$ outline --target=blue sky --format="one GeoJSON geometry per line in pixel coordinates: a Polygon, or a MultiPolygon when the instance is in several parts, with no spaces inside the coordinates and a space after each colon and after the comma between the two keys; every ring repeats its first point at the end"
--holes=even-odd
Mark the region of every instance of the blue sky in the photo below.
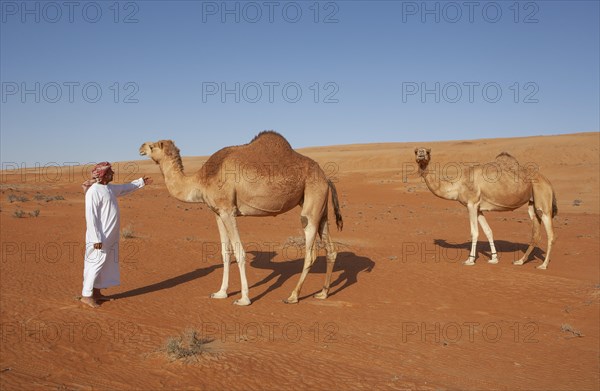
{"type": "Polygon", "coordinates": [[[466,2],[354,1],[259,1],[255,2],[149,1],[77,1],[70,7],[62,2],[2,1],[0,11],[1,163],[25,163],[118,161],[138,159],[137,149],[143,142],[171,138],[180,146],[183,155],[208,155],[225,146],[246,143],[259,131],[273,128],[286,136],[294,147],[355,143],[418,141],[520,136],[599,131],[600,16],[599,1],[484,1],[466,2]]]}

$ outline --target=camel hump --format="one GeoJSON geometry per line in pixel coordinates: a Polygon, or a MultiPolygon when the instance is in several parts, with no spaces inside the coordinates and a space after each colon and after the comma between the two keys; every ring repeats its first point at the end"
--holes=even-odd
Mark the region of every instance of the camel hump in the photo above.
{"type": "Polygon", "coordinates": [[[503,152],[496,156],[496,162],[500,167],[503,170],[515,172],[518,170],[519,166],[517,159],[513,157],[513,156],[506,152],[503,152]]]}
{"type": "Polygon", "coordinates": [[[281,147],[292,150],[292,148],[288,141],[280,134],[272,130],[268,130],[266,131],[262,131],[251,140],[250,144],[259,143],[263,144],[263,143],[268,145],[272,147],[281,147]]]}

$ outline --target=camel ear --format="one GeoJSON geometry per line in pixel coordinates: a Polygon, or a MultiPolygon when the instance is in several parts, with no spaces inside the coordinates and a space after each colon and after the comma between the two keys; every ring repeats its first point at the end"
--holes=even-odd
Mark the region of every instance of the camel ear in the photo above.
{"type": "Polygon", "coordinates": [[[431,153],[431,149],[429,148],[427,148],[426,151],[429,155],[431,153]]]}
{"type": "Polygon", "coordinates": [[[418,148],[415,148],[414,151],[415,155],[418,151],[418,148]]]}
{"type": "Polygon", "coordinates": [[[163,145],[164,145],[163,141],[160,141],[156,143],[160,149],[163,149],[163,145]]]}

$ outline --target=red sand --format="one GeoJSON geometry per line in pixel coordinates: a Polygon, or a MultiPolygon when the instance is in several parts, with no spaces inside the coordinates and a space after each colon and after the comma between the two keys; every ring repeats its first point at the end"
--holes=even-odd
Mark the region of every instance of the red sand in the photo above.
{"type": "MultiPolygon", "coordinates": [[[[179,203],[168,194],[157,166],[148,160],[118,165],[117,184],[147,174],[156,179],[153,185],[120,200],[123,227],[132,226],[134,238],[121,240],[121,286],[105,291],[116,298],[95,310],[83,306],[76,299],[82,286],[84,222],[81,166],[56,172],[1,172],[1,329],[0,388],[9,389],[296,389],[422,389],[599,390],[599,306],[600,302],[599,251],[599,133],[571,135],[418,144],[432,148],[432,161],[449,175],[459,162],[489,162],[502,150],[541,170],[552,182],[557,194],[559,213],[554,222],[558,237],[548,271],[537,270],[546,248],[545,238],[532,261],[521,267],[510,264],[521,256],[529,240],[530,224],[525,206],[513,212],[487,214],[501,258],[498,265],[488,265],[489,245],[481,233],[477,265],[469,268],[460,263],[468,256],[469,229],[466,209],[458,203],[435,198],[415,174],[414,143],[337,146],[300,150],[318,161],[336,181],[345,223],[344,232],[332,232],[340,250],[333,277],[332,295],[324,302],[309,296],[321,289],[326,266],[321,255],[306,280],[299,305],[282,304],[298,280],[303,252],[292,244],[302,235],[298,209],[274,218],[239,218],[240,232],[247,251],[251,307],[238,307],[231,304],[239,295],[239,275],[235,263],[232,268],[229,299],[209,300],[209,294],[218,290],[222,273],[215,217],[204,205],[179,203]],[[187,328],[195,328],[202,337],[214,339],[197,359],[170,361],[162,350],[168,337],[177,335],[187,328]],[[64,200],[35,200],[35,195],[62,196],[64,200]],[[10,196],[24,196],[30,200],[9,202],[10,196]],[[27,213],[22,219],[13,216],[18,209],[27,213]],[[27,215],[39,208],[39,217],[27,215]]],[[[188,174],[199,168],[204,158],[183,158],[188,174]]]]}

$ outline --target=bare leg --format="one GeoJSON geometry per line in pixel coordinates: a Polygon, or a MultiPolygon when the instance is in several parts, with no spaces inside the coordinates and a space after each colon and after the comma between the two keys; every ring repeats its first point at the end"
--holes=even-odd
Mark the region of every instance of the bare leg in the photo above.
{"type": "Polygon", "coordinates": [[[548,242],[545,259],[542,265],[540,265],[536,268],[544,270],[547,269],[553,244],[555,240],[551,215],[544,213],[542,219],[547,234],[548,242]]]}
{"type": "Polygon", "coordinates": [[[479,212],[478,217],[478,221],[484,232],[490,244],[491,252],[491,259],[487,262],[493,264],[498,264],[497,252],[494,244],[493,235],[492,231],[488,224],[486,219],[482,212],[479,212]]]}
{"type": "Polygon", "coordinates": [[[314,295],[315,298],[320,299],[327,299],[330,287],[331,277],[335,262],[337,257],[337,253],[335,250],[335,246],[332,241],[329,232],[328,222],[326,216],[321,223],[320,231],[322,240],[324,241],[326,248],[327,255],[326,258],[327,262],[327,266],[324,286],[321,292],[314,295]]]}
{"type": "Polygon", "coordinates": [[[471,233],[471,238],[472,242],[471,245],[471,249],[469,257],[464,263],[466,265],[474,265],[476,257],[476,248],[478,237],[479,232],[478,227],[478,221],[477,217],[478,213],[478,205],[474,205],[469,203],[467,207],[469,214],[470,225],[471,233]]]}
{"type": "Polygon", "coordinates": [[[540,238],[540,221],[535,212],[533,202],[530,202],[528,208],[528,213],[532,222],[532,235],[529,246],[523,256],[518,260],[513,262],[513,264],[518,265],[523,265],[528,259],[530,254],[533,250],[537,244],[540,238]]]}
{"type": "Polygon", "coordinates": [[[225,213],[220,217],[227,232],[227,236],[229,237],[231,246],[233,246],[240,273],[241,287],[241,299],[235,300],[234,304],[243,306],[252,304],[249,298],[249,291],[247,279],[245,271],[245,251],[242,244],[233,212],[225,213]]]}
{"type": "Polygon", "coordinates": [[[219,291],[211,294],[211,298],[215,298],[220,299],[227,297],[228,282],[229,278],[230,262],[230,257],[233,251],[226,229],[219,215],[216,218],[220,236],[222,252],[223,266],[223,274],[222,283],[219,291]]]}

